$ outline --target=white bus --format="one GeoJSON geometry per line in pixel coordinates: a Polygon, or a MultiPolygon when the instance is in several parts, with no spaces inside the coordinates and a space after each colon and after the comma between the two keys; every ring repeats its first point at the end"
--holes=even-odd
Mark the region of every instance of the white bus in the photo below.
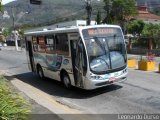
{"type": "Polygon", "coordinates": [[[124,36],[120,27],[115,25],[94,25],[90,26],[79,26],[68,28],[59,28],[51,30],[47,30],[47,29],[40,31],[26,32],[25,35],[27,56],[30,70],[38,74],[41,79],[47,77],[55,80],[62,81],[65,87],[70,88],[71,86],[75,86],[84,89],[93,89],[109,85],[115,82],[120,82],[126,80],[128,71],[127,68],[127,58],[126,47],[124,39],[124,36]]]}

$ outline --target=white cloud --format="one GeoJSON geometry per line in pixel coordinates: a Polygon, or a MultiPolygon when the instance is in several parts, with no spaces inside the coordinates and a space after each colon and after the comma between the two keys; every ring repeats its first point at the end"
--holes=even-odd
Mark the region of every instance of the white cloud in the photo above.
{"type": "Polygon", "coordinates": [[[13,1],[16,1],[14,0],[2,0],[2,3],[3,5],[13,1]]]}

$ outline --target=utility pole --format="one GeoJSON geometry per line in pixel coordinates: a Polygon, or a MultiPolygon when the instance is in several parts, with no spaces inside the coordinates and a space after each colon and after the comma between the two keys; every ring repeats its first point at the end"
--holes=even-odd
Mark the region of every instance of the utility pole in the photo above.
{"type": "Polygon", "coordinates": [[[91,21],[91,15],[92,9],[91,4],[91,0],[86,0],[86,4],[87,16],[87,25],[90,25],[91,21]]]}
{"type": "Polygon", "coordinates": [[[14,37],[16,50],[18,51],[19,50],[18,47],[18,31],[16,31],[15,26],[15,17],[13,9],[13,6],[12,8],[12,17],[13,25],[13,29],[12,33],[14,37]]]}

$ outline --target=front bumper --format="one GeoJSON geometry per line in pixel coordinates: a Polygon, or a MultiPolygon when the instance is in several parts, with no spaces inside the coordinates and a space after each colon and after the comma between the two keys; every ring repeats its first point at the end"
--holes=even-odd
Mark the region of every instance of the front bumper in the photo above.
{"type": "Polygon", "coordinates": [[[88,89],[89,90],[98,88],[106,86],[113,84],[117,82],[122,82],[126,80],[127,80],[127,73],[126,73],[122,75],[117,77],[112,78],[112,77],[108,79],[104,80],[86,80],[85,83],[85,89],[88,89]]]}

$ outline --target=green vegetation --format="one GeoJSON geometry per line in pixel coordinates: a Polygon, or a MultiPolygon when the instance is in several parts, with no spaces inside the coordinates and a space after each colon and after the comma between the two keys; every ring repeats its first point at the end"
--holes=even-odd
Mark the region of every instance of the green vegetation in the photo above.
{"type": "Polygon", "coordinates": [[[139,37],[142,32],[145,25],[145,23],[141,20],[134,20],[129,22],[127,27],[128,33],[135,35],[137,34],[139,37]]]}
{"type": "Polygon", "coordinates": [[[105,6],[106,16],[104,20],[102,21],[105,23],[119,23],[121,26],[123,23],[128,17],[133,16],[137,14],[137,7],[135,5],[135,0],[104,0],[105,6]]]}
{"type": "Polygon", "coordinates": [[[144,23],[143,21],[139,20],[134,20],[129,22],[127,27],[128,31],[128,33],[133,35],[136,37],[131,39],[136,41],[134,43],[133,41],[133,46],[145,48],[148,48],[149,41],[152,42],[153,46],[152,45],[153,49],[159,49],[160,47],[160,24],[144,23]]]}
{"type": "MultiPolygon", "coordinates": [[[[17,1],[10,3],[5,6],[4,5],[4,10],[8,11],[9,16],[13,17],[12,16],[12,12],[14,14],[15,18],[15,26],[18,28],[24,25],[25,26],[37,27],[54,24],[54,23],[64,21],[68,21],[78,19],[82,19],[86,14],[85,5],[85,1],[65,0],[44,0],[42,3],[42,5],[31,5],[28,0],[17,0],[17,1]],[[25,13],[26,12],[28,13],[25,13]]],[[[13,23],[12,19],[8,19],[6,18],[4,23],[6,27],[10,27],[14,24],[13,23]]],[[[0,22],[4,22],[4,19],[0,19],[0,22]]]]}
{"type": "Polygon", "coordinates": [[[151,24],[145,24],[144,28],[142,32],[142,37],[144,37],[148,39],[149,41],[149,39],[152,40],[152,41],[154,45],[153,47],[156,48],[160,48],[160,38],[159,40],[160,36],[160,24],[153,24],[149,23],[151,24]]]}
{"type": "Polygon", "coordinates": [[[0,11],[2,11],[2,0],[0,0],[0,11]]]}
{"type": "MultiPolygon", "coordinates": [[[[86,5],[85,0],[79,0],[81,1],[75,0],[44,0],[41,5],[31,5],[28,0],[17,0],[14,2],[10,3],[5,7],[4,5],[4,10],[8,11],[9,16],[15,15],[15,25],[17,29],[22,28],[27,29],[44,26],[51,25],[59,22],[75,20],[82,19],[86,19],[87,14],[85,9],[86,5]]],[[[126,23],[130,17],[136,15],[137,13],[137,8],[135,5],[135,0],[103,0],[99,2],[95,0],[91,1],[92,9],[92,20],[96,20],[97,22],[97,16],[98,18],[101,13],[101,21],[104,23],[119,24],[124,29],[126,29],[126,23]]],[[[10,28],[13,24],[13,23],[12,19],[6,19],[0,19],[0,23],[4,23],[4,26],[10,28]]],[[[154,1],[152,0],[148,0],[149,2],[154,1]]],[[[159,0],[157,0],[157,5],[159,2],[159,0]]],[[[143,0],[136,0],[138,1],[142,1],[143,0]]],[[[142,2],[145,3],[145,0],[142,2]]],[[[151,7],[154,8],[155,6],[151,7]]]]}
{"type": "Polygon", "coordinates": [[[29,106],[25,99],[21,97],[18,93],[12,91],[16,91],[14,90],[13,90],[9,84],[5,79],[4,77],[0,76],[0,120],[29,120],[27,119],[28,115],[27,115],[30,111],[29,106]]]}
{"type": "Polygon", "coordinates": [[[2,34],[6,37],[10,35],[11,34],[11,30],[10,30],[6,28],[6,29],[3,30],[2,34]]]}
{"type": "Polygon", "coordinates": [[[97,13],[96,20],[97,24],[101,24],[102,20],[101,13],[99,9],[97,13]]]}

